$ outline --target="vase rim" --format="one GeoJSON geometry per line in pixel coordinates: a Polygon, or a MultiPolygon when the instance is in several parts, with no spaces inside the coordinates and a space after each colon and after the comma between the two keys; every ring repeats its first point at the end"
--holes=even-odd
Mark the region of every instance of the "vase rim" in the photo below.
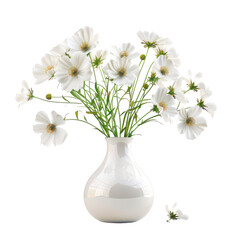
{"type": "Polygon", "coordinates": [[[132,142],[133,138],[134,137],[105,137],[105,140],[110,143],[114,143],[125,142],[125,143],[132,142]]]}

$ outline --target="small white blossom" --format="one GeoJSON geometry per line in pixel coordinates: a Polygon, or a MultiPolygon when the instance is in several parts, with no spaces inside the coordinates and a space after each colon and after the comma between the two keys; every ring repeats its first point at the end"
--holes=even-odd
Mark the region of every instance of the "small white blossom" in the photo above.
{"type": "Polygon", "coordinates": [[[71,91],[73,89],[78,90],[83,87],[84,80],[85,81],[89,81],[91,78],[91,65],[86,55],[80,52],[77,52],[72,54],[71,58],[64,56],[63,57],[59,59],[59,63],[56,69],[55,77],[61,84],[62,89],[67,91],[71,91]]]}
{"type": "Polygon", "coordinates": [[[171,60],[176,67],[179,67],[181,62],[179,57],[176,51],[172,46],[170,49],[168,45],[163,45],[165,46],[155,48],[154,51],[155,49],[156,56],[157,58],[162,55],[166,55],[167,59],[171,60]]]}
{"type": "Polygon", "coordinates": [[[139,69],[138,65],[134,64],[131,63],[128,59],[124,57],[125,58],[119,58],[115,60],[111,60],[104,68],[104,71],[109,78],[112,79],[113,83],[116,83],[120,85],[125,85],[123,84],[131,85],[138,75],[139,69]]]}
{"type": "Polygon", "coordinates": [[[157,78],[158,76],[161,81],[159,82],[170,80],[175,80],[178,78],[179,74],[178,70],[177,69],[173,64],[171,60],[167,59],[168,58],[164,55],[161,55],[156,61],[153,67],[153,71],[156,72],[157,78]]]}
{"type": "Polygon", "coordinates": [[[67,135],[66,131],[59,127],[57,126],[62,125],[65,123],[65,122],[61,115],[58,114],[54,111],[52,111],[52,121],[50,121],[46,113],[41,111],[36,116],[36,122],[38,122],[39,123],[33,126],[33,130],[37,133],[41,133],[41,144],[46,145],[44,146],[49,146],[52,141],[54,145],[58,145],[63,143],[67,136],[67,135]]]}
{"type": "Polygon", "coordinates": [[[22,85],[21,93],[16,95],[16,100],[19,104],[19,107],[28,101],[32,99],[33,90],[30,88],[29,87],[26,81],[24,81],[23,80],[22,85]]]}
{"type": "Polygon", "coordinates": [[[163,38],[158,36],[156,33],[152,32],[151,33],[146,31],[142,32],[143,31],[139,31],[137,34],[141,41],[142,41],[141,43],[146,47],[150,48],[150,47],[154,48],[158,46],[160,46],[159,47],[168,45],[172,42],[167,38],[163,38]]]}
{"type": "Polygon", "coordinates": [[[170,220],[177,220],[181,219],[186,220],[188,219],[188,216],[187,215],[182,213],[182,211],[178,209],[179,210],[174,211],[175,208],[177,204],[175,203],[170,211],[168,205],[166,205],[166,210],[168,214],[167,215],[168,217],[167,222],[170,222],[170,220]]]}
{"type": "Polygon", "coordinates": [[[178,101],[184,104],[186,104],[188,101],[184,93],[184,90],[182,88],[182,78],[181,80],[180,78],[176,80],[173,85],[174,91],[175,96],[178,101]]]}
{"type": "Polygon", "coordinates": [[[50,51],[52,55],[59,57],[65,56],[70,50],[69,46],[68,45],[67,41],[66,39],[63,43],[56,46],[50,51]]]}
{"type": "Polygon", "coordinates": [[[41,64],[36,64],[33,69],[33,74],[36,79],[37,79],[36,83],[38,84],[51,79],[53,78],[55,73],[55,69],[58,63],[58,57],[48,54],[46,54],[41,60],[41,64]]]}
{"type": "Polygon", "coordinates": [[[165,121],[171,121],[171,117],[173,117],[178,114],[177,113],[176,106],[173,105],[176,105],[176,101],[172,96],[168,94],[168,89],[159,87],[156,92],[152,97],[152,102],[155,107],[156,105],[161,115],[165,121]]]}
{"type": "Polygon", "coordinates": [[[98,35],[94,35],[93,33],[93,29],[89,27],[83,27],[85,28],[81,29],[75,33],[72,37],[67,40],[69,46],[72,52],[80,51],[86,53],[90,52],[91,50],[95,48],[98,42],[98,35]]]}
{"type": "Polygon", "coordinates": [[[116,57],[118,58],[121,57],[119,58],[125,57],[129,59],[130,60],[136,58],[139,54],[133,50],[136,48],[131,44],[129,43],[124,43],[120,48],[115,46],[114,45],[112,54],[116,57]]]}
{"type": "Polygon", "coordinates": [[[205,100],[208,98],[212,95],[212,92],[208,89],[210,88],[205,87],[204,83],[201,83],[197,86],[199,86],[200,92],[200,100],[198,100],[198,104],[197,105],[201,108],[207,111],[213,118],[214,115],[215,110],[216,112],[216,105],[214,103],[208,102],[205,100]]]}
{"type": "Polygon", "coordinates": [[[188,77],[186,78],[187,77],[182,77],[182,79],[186,81],[190,91],[191,90],[192,90],[196,92],[199,90],[202,82],[200,82],[200,80],[202,77],[202,73],[200,73],[200,72],[193,76],[190,70],[188,72],[188,77]]]}
{"type": "Polygon", "coordinates": [[[92,55],[91,53],[92,62],[94,67],[96,67],[96,68],[102,64],[104,63],[102,62],[106,59],[108,52],[107,50],[97,50],[95,53],[94,51],[92,55]]]}
{"type": "Polygon", "coordinates": [[[178,129],[181,134],[185,134],[188,139],[194,139],[198,136],[200,135],[200,134],[204,129],[207,125],[206,120],[202,117],[199,116],[201,112],[201,108],[197,107],[199,106],[193,106],[195,107],[191,107],[188,111],[184,108],[182,108],[179,112],[179,118],[180,122],[178,125],[178,129]]]}

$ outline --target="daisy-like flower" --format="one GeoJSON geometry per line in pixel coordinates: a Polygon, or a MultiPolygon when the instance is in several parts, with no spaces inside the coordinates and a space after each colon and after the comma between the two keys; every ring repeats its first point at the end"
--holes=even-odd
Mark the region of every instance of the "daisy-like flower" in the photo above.
{"type": "Polygon", "coordinates": [[[175,49],[171,47],[170,49],[169,46],[165,45],[167,46],[159,47],[158,47],[154,49],[156,54],[156,56],[157,58],[162,55],[166,55],[167,59],[171,60],[176,67],[179,67],[180,65],[180,60],[178,55],[175,49]]]}
{"type": "Polygon", "coordinates": [[[140,30],[137,34],[139,38],[140,38],[142,42],[141,42],[144,46],[146,48],[154,48],[158,46],[164,46],[170,44],[171,42],[168,38],[164,38],[160,37],[152,31],[151,33],[146,31],[142,32],[140,30]]]}
{"type": "Polygon", "coordinates": [[[112,79],[113,83],[116,83],[120,85],[125,85],[123,84],[131,85],[138,75],[139,69],[138,65],[134,64],[131,63],[128,59],[124,57],[125,58],[119,58],[115,60],[111,60],[104,68],[104,71],[109,78],[112,79]]]}
{"type": "Polygon", "coordinates": [[[202,78],[202,73],[197,73],[194,77],[192,74],[190,70],[188,72],[188,76],[187,78],[183,77],[184,80],[186,81],[190,91],[191,90],[192,90],[196,92],[200,89],[199,86],[199,84],[202,82],[198,82],[200,81],[198,80],[202,78]]]}
{"type": "Polygon", "coordinates": [[[216,112],[216,105],[213,103],[206,102],[206,99],[212,95],[212,93],[209,89],[205,87],[204,83],[201,83],[198,85],[200,89],[200,101],[198,98],[197,103],[198,101],[197,106],[198,106],[203,109],[207,111],[213,118],[214,115],[215,110],[216,112]]]}
{"type": "Polygon", "coordinates": [[[53,50],[49,51],[55,56],[60,57],[67,55],[69,54],[67,53],[71,50],[70,49],[68,45],[67,41],[66,39],[63,43],[58,45],[51,49],[53,50]]]}
{"type": "Polygon", "coordinates": [[[156,61],[153,67],[153,71],[157,73],[156,74],[159,78],[159,84],[161,85],[163,81],[172,80],[178,79],[179,73],[177,69],[174,65],[170,59],[167,59],[166,55],[161,55],[156,61]]]}
{"type": "Polygon", "coordinates": [[[159,87],[156,92],[152,97],[152,102],[155,107],[154,108],[158,107],[157,108],[160,113],[162,117],[165,121],[171,121],[171,117],[173,117],[178,114],[177,113],[176,106],[173,105],[176,105],[176,101],[172,96],[168,94],[168,89],[159,87]]]}
{"type": "Polygon", "coordinates": [[[176,80],[173,84],[173,85],[168,87],[169,91],[168,94],[169,94],[175,98],[180,102],[184,104],[186,104],[188,102],[184,93],[184,92],[181,87],[182,83],[182,78],[181,80],[180,78],[176,80]]]}
{"type": "Polygon", "coordinates": [[[119,58],[126,57],[130,60],[136,58],[139,54],[133,50],[136,48],[131,44],[129,43],[124,43],[120,48],[115,46],[114,45],[112,54],[116,57],[121,57],[119,58]]]}
{"type": "Polygon", "coordinates": [[[172,220],[177,220],[181,219],[186,220],[188,219],[188,216],[187,215],[182,213],[182,211],[178,209],[179,210],[174,211],[175,208],[177,204],[175,203],[170,211],[168,205],[165,206],[167,207],[165,207],[168,214],[167,215],[168,217],[167,222],[170,222],[172,220]]]}
{"type": "Polygon", "coordinates": [[[93,29],[89,27],[83,27],[85,28],[81,29],[75,33],[72,37],[67,40],[68,41],[68,45],[70,48],[72,52],[80,51],[86,53],[90,52],[91,50],[95,48],[98,42],[98,35],[94,35],[93,33],[93,29]]]}
{"type": "Polygon", "coordinates": [[[44,146],[49,146],[52,141],[54,145],[58,145],[63,143],[67,136],[67,135],[66,131],[59,127],[57,126],[62,125],[65,123],[65,122],[61,115],[58,114],[54,111],[52,111],[52,121],[50,121],[46,113],[41,111],[36,115],[36,122],[38,122],[39,123],[33,126],[33,130],[37,133],[41,133],[41,144],[46,145],[44,146]]]}
{"type": "Polygon", "coordinates": [[[51,79],[53,78],[55,73],[55,69],[57,65],[58,61],[58,57],[48,54],[46,54],[41,60],[41,64],[36,64],[33,69],[33,74],[36,79],[37,79],[36,83],[38,84],[51,79]]]}
{"type": "Polygon", "coordinates": [[[207,126],[206,120],[202,117],[199,116],[201,112],[201,108],[197,107],[199,106],[193,106],[195,107],[191,107],[188,111],[184,108],[182,108],[179,112],[179,118],[180,122],[178,125],[178,129],[181,134],[185,134],[188,139],[195,139],[198,135],[199,137],[200,133],[205,129],[203,128],[207,126]]]}
{"type": "Polygon", "coordinates": [[[91,78],[91,65],[86,55],[80,52],[75,52],[77,53],[72,54],[71,58],[64,56],[63,57],[59,59],[59,63],[56,69],[55,77],[61,84],[62,89],[67,91],[71,91],[73,89],[78,90],[83,87],[84,80],[85,81],[89,81],[91,78]]]}
{"type": "Polygon", "coordinates": [[[33,95],[33,90],[30,88],[29,87],[26,81],[24,81],[23,80],[22,85],[21,93],[16,95],[16,101],[19,103],[19,107],[28,101],[32,99],[33,95]]]}
{"type": "Polygon", "coordinates": [[[102,51],[104,50],[97,50],[94,54],[93,52],[93,56],[91,53],[92,57],[91,55],[92,59],[92,63],[95,68],[96,68],[101,65],[106,58],[106,57],[108,53],[108,51],[106,50],[102,51]]]}

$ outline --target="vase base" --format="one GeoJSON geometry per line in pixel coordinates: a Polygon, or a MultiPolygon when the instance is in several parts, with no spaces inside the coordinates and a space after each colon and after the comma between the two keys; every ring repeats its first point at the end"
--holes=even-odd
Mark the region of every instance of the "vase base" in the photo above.
{"type": "Polygon", "coordinates": [[[153,201],[153,197],[141,197],[137,198],[121,199],[101,197],[96,197],[94,198],[85,198],[85,203],[86,207],[91,215],[98,220],[102,222],[113,223],[130,223],[138,221],[142,218],[148,213],[152,206],[153,201]]]}
{"type": "Polygon", "coordinates": [[[139,220],[133,221],[103,221],[99,220],[100,222],[112,224],[120,224],[133,223],[138,221],[139,220]]]}

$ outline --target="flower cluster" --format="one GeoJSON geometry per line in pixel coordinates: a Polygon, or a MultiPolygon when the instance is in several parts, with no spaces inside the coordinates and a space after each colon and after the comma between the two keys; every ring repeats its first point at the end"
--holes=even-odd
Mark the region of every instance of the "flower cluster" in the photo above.
{"type": "Polygon", "coordinates": [[[185,134],[188,139],[194,139],[202,132],[207,124],[201,113],[207,112],[213,117],[216,106],[207,100],[211,96],[211,92],[201,80],[202,74],[197,74],[193,77],[190,71],[188,78],[181,74],[179,57],[171,42],[168,38],[160,37],[156,33],[142,32],[137,33],[145,50],[139,53],[131,43],[124,43],[111,49],[109,55],[107,50],[101,49],[96,50],[99,40],[98,35],[94,34],[93,29],[89,27],[84,27],[55,47],[42,57],[41,62],[35,65],[33,69],[36,85],[50,81],[56,81],[63,91],[67,92],[67,95],[57,96],[47,92],[45,98],[37,97],[24,81],[21,93],[15,96],[20,105],[32,99],[37,99],[47,102],[78,105],[86,110],[80,111],[77,107],[72,118],[63,118],[53,111],[51,122],[44,112],[38,112],[36,121],[41,123],[34,126],[34,131],[42,134],[41,141],[45,146],[52,142],[56,145],[60,144],[66,139],[66,132],[57,126],[69,120],[75,120],[89,125],[108,137],[131,137],[139,127],[154,120],[162,119],[166,122],[172,122],[174,117],[179,117],[178,129],[181,134],[185,134]],[[147,74],[140,80],[141,74],[147,60],[149,51],[154,51],[155,57],[147,69],[147,74]],[[193,98],[191,93],[196,94],[196,98],[193,98]],[[153,92],[152,97],[148,97],[153,92]],[[151,106],[146,108],[147,104],[151,106]]]}

